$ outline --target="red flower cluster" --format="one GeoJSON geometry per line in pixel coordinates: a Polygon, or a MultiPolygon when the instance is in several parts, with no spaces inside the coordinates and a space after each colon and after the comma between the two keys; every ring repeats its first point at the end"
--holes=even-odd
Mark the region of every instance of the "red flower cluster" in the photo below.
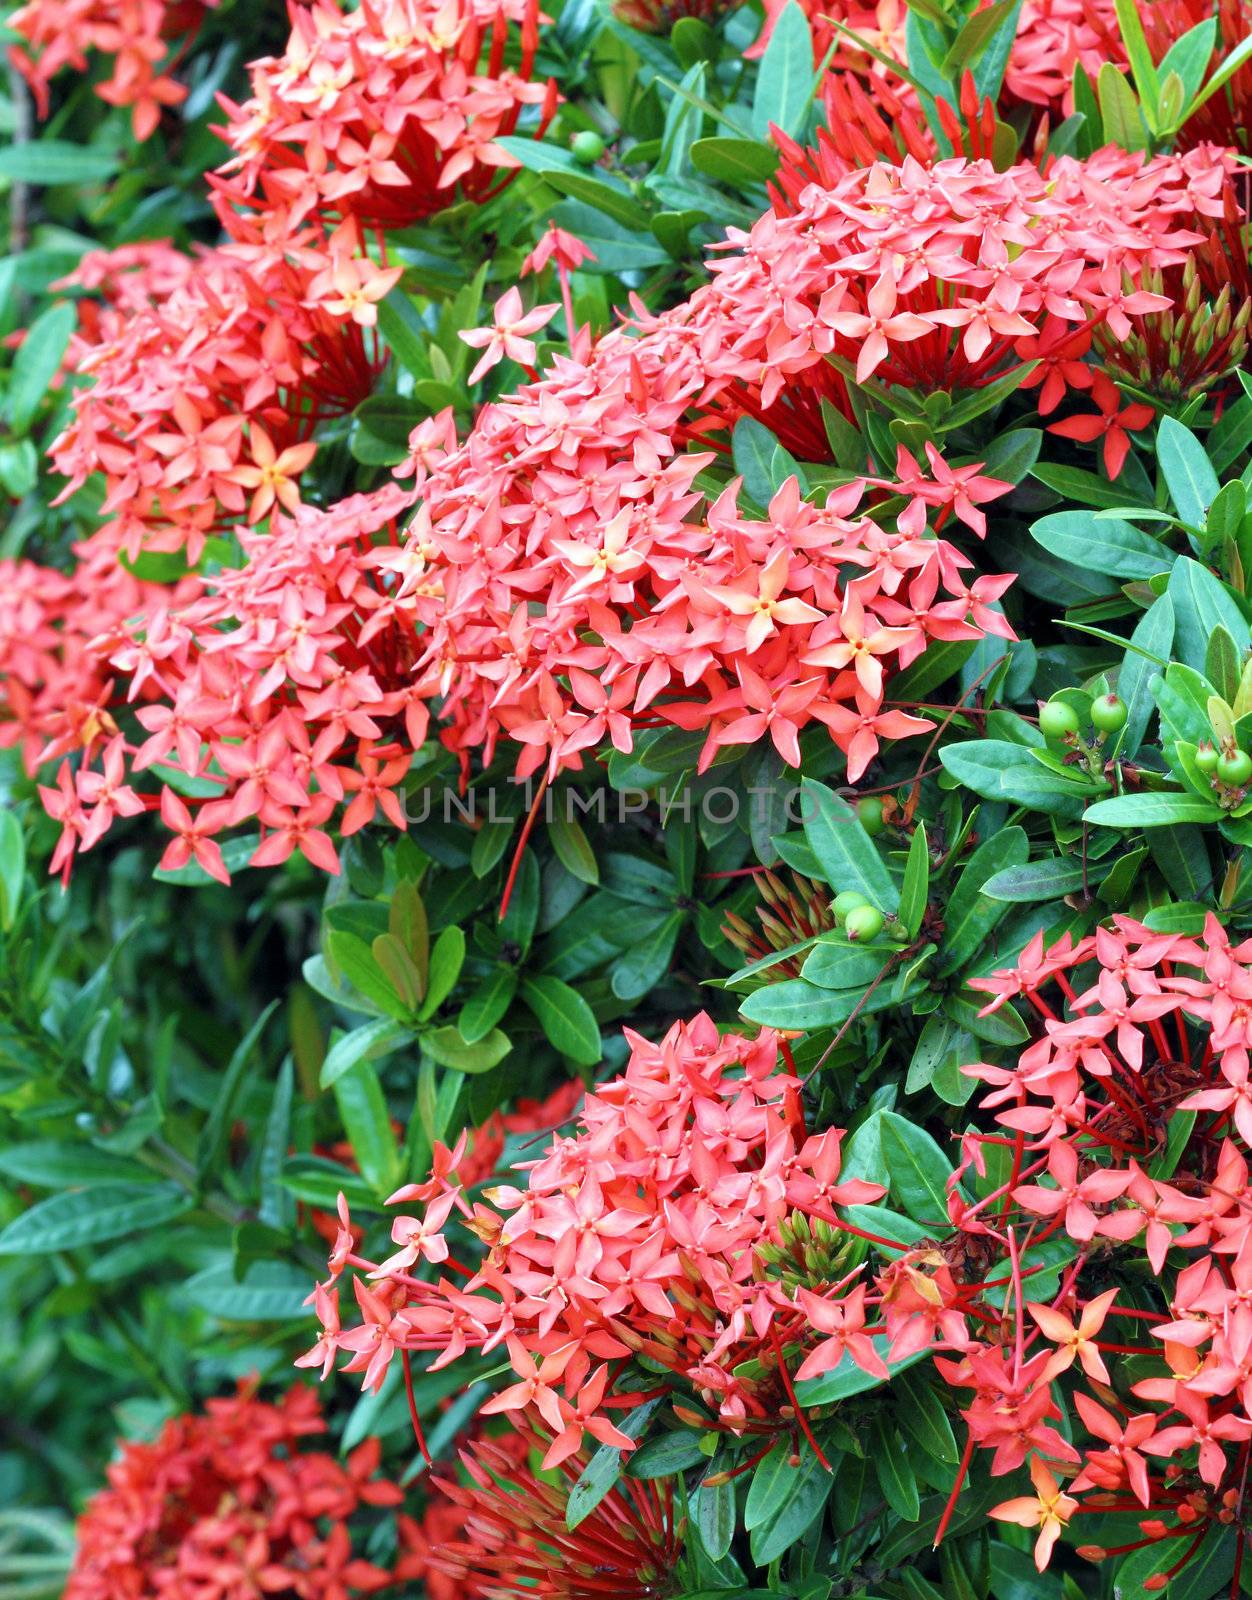
{"type": "Polygon", "coordinates": [[[24,560],[0,560],[0,747],[20,746],[25,767],[32,776],[41,765],[61,755],[90,752],[115,735],[113,676],[107,664],[108,645],[122,637],[124,624],[135,615],[151,615],[162,606],[186,598],[198,587],[193,579],[173,589],[135,579],[110,556],[85,553],[71,575],[24,560]]]}
{"type": "Polygon", "coordinates": [[[94,770],[63,766],[49,806],[64,824],[57,865],[105,831],[117,793],[133,805],[134,791],[121,785],[123,756],[136,773],[163,762],[218,785],[214,798],[189,801],[168,785],[159,792],[160,817],[175,835],[161,862],[168,869],[194,860],[223,883],[229,880],[215,834],[258,818],[266,833],[252,860],[256,865],[277,865],[296,849],[326,871],[338,871],[337,851],[324,828],[337,806],[350,797],[341,831],[350,834],[371,819],[379,805],[398,827],[405,824],[393,791],[408,770],[408,753],[424,741],[428,714],[412,670],[417,645],[413,627],[414,602],[398,600],[387,570],[399,560],[395,520],[410,502],[394,484],[373,495],[344,500],[327,513],[300,506],[292,517],[274,516],[270,534],[240,534],[247,564],[217,571],[191,605],[149,608],[123,643],[115,643],[110,660],[129,680],[127,699],[143,701],[133,714],[142,731],[141,743],[117,740],[109,748],[108,794],[101,794],[94,770]]]}
{"type": "Polygon", "coordinates": [[[502,186],[501,170],[519,165],[493,141],[514,131],[524,106],[543,104],[542,126],[556,109],[556,88],[530,83],[541,19],[536,0],[386,0],[345,11],[331,0],[317,0],[316,5],[292,7],[292,31],[284,55],[251,64],[253,97],[240,107],[222,99],[230,121],[222,133],[234,155],[212,180],[224,223],[233,232],[235,209],[253,212],[294,235],[311,219],[353,216],[366,227],[409,226],[463,197],[484,201],[502,186]],[[515,65],[507,64],[510,23],[520,26],[520,54],[515,65]]]}
{"type": "Polygon", "coordinates": [[[205,12],[218,0],[28,0],[7,18],[7,25],[24,39],[28,47],[11,46],[9,56],[32,89],[40,117],[48,116],[50,80],[67,67],[85,74],[88,48],[115,58],[111,76],[95,90],[110,105],[131,108],[134,137],[143,140],[155,131],[163,108],[180,104],[188,91],[169,74],[177,58],[168,59],[170,42],[193,35],[205,12]]]}
{"type": "Polygon", "coordinates": [[[423,1201],[423,1214],[397,1216],[391,1232],[397,1251],[379,1264],[356,1254],[348,1220],[330,1257],[331,1279],[314,1293],[323,1336],[301,1363],[329,1371],[338,1352],[376,1389],[396,1352],[437,1351],[433,1369],[471,1349],[505,1346],[518,1381],[484,1405],[483,1414],[516,1413],[548,1433],[545,1468],[566,1461],[583,1447],[584,1435],[625,1448],[633,1443],[610,1416],[643,1397],[612,1392],[609,1362],[641,1353],[685,1383],[710,1415],[734,1431],[773,1432],[790,1384],[781,1351],[829,1321],[834,1355],[815,1352],[810,1371],[833,1365],[844,1347],[876,1371],[882,1360],[858,1333],[865,1323],[863,1286],[833,1302],[857,1272],[841,1257],[840,1283],[821,1277],[798,1289],[790,1258],[800,1232],[839,1226],[836,1208],[873,1200],[884,1192],[879,1184],[840,1179],[840,1130],[804,1136],[796,1078],[778,1068],[779,1038],[770,1030],[754,1040],[719,1033],[705,1015],[672,1027],[658,1046],[627,1032],[632,1054],[624,1072],[587,1095],[573,1136],[556,1138],[530,1168],[526,1190],[504,1187],[471,1204],[458,1177],[464,1147],[438,1149],[431,1180],[399,1190],[393,1202],[423,1201]],[[443,1231],[456,1215],[488,1248],[476,1271],[454,1262],[443,1231]],[[349,1266],[361,1322],[345,1330],[340,1326],[338,1281],[349,1266]],[[421,1259],[441,1269],[435,1283],[415,1274],[421,1259]],[[760,1362],[757,1378],[744,1371],[747,1361],[760,1362]]]}
{"type": "Polygon", "coordinates": [[[305,1450],[303,1440],[325,1431],[315,1392],[297,1384],[275,1405],[261,1403],[242,1385],[237,1397],[209,1402],[204,1414],[173,1417],[152,1443],[127,1443],[109,1473],[109,1486],[94,1497],[78,1522],[78,1553],[65,1590],[65,1600],[254,1600],[258,1594],[297,1600],[346,1600],[349,1593],[371,1593],[396,1581],[392,1574],[354,1555],[348,1520],[361,1506],[397,1506],[403,1493],[395,1484],[375,1478],[381,1449],[374,1438],[357,1447],[343,1466],[330,1454],[305,1450]]]}
{"type": "Polygon", "coordinates": [[[958,1363],[938,1362],[948,1381],[975,1392],[965,1416],[975,1443],[994,1452],[992,1471],[1009,1472],[1032,1452],[1036,1499],[1012,1500],[992,1513],[1040,1528],[1037,1556],[1042,1566],[1062,1525],[1081,1510],[1139,1512],[1145,1542],[1176,1537],[1182,1565],[1215,1521],[1227,1521],[1246,1469],[1252,1363],[1252,1203],[1248,1159],[1252,1143],[1252,941],[1233,947],[1212,914],[1200,939],[1156,933],[1124,915],[1075,945],[1068,936],[1048,949],[1038,934],[1013,968],[970,982],[993,996],[987,1012],[1018,999],[1030,1006],[1038,1031],[1013,1068],[980,1065],[966,1070],[989,1084],[1001,1135],[967,1134],[964,1159],[949,1191],[954,1259],[978,1254],[989,1292],[976,1308],[978,1328],[958,1363]],[[1073,1402],[1085,1430],[1069,1442],[1053,1425],[1060,1415],[1053,1386],[1082,1376],[1073,1402]],[[1161,1286],[1153,1309],[1109,1283],[1124,1270],[1137,1286],[1161,1286]],[[1134,1374],[1116,1386],[1108,1366],[1121,1356],[1134,1357],[1134,1374]],[[1026,1297],[1046,1273],[1052,1279],[1046,1296],[1026,1297]],[[980,1198],[972,1202],[965,1186],[975,1176],[980,1198]],[[1063,1495],[1055,1477],[1076,1473],[1063,1495]]]}
{"type": "Polygon", "coordinates": [[[127,552],[184,550],[190,563],[198,561],[206,540],[246,512],[254,522],[267,515],[276,501],[290,509],[299,502],[295,479],[315,453],[312,433],[320,421],[350,410],[369,393],[385,355],[372,334],[376,302],[397,281],[399,269],[381,269],[362,253],[355,226],[347,222],[326,239],[239,242],[189,258],[161,245],[90,257],[65,285],[100,289],[105,301],[86,312],[70,364],[93,382],[74,399],[72,419],[52,447],[53,463],[69,480],[63,499],[95,472],[105,473],[107,520],[92,537],[92,546],[127,552]]]}

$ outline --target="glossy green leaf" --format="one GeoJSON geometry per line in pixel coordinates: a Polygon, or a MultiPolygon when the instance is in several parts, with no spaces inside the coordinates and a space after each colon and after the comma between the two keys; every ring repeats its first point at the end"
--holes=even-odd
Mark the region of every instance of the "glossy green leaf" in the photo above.
{"type": "Polygon", "coordinates": [[[34,1204],[11,1221],[0,1233],[0,1255],[45,1256],[55,1252],[91,1245],[162,1225],[190,1210],[194,1202],[185,1189],[171,1183],[104,1181],[85,1188],[66,1190],[34,1204]]]}

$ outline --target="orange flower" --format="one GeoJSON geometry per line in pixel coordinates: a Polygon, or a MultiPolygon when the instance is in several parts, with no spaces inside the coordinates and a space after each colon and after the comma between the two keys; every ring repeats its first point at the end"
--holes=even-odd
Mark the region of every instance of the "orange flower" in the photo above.
{"type": "Polygon", "coordinates": [[[236,468],[229,476],[233,482],[256,490],[249,511],[249,522],[256,523],[270,511],[276,501],[289,511],[294,511],[300,503],[299,489],[292,479],[309,465],[316,451],[316,443],[309,441],[290,446],[278,454],[268,434],[255,422],[250,430],[250,447],[254,465],[236,468]]]}
{"type": "Polygon", "coordinates": [[[1061,1531],[1078,1507],[1078,1502],[1061,1491],[1056,1479],[1040,1456],[1036,1455],[1031,1459],[1030,1472],[1037,1495],[1010,1499],[992,1508],[989,1514],[994,1518],[1015,1523],[1024,1527],[1038,1527],[1039,1533],[1035,1545],[1034,1556],[1037,1570],[1044,1571],[1061,1531]]]}

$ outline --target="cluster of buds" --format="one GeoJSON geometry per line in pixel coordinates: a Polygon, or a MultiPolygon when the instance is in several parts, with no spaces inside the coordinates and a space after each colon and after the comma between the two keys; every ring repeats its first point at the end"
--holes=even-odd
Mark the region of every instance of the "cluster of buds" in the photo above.
{"type": "MultiPolygon", "coordinates": [[[[1231,283],[1223,283],[1214,295],[1209,291],[1193,256],[1182,266],[1180,286],[1170,306],[1140,318],[1124,339],[1116,339],[1106,325],[1097,329],[1093,338],[1103,360],[1121,384],[1168,410],[1207,392],[1242,364],[1248,350],[1248,328],[1252,313],[1252,300],[1238,296],[1238,310],[1232,306],[1231,283]]],[[[1166,274],[1157,269],[1146,270],[1142,286],[1152,294],[1167,296],[1166,274]]]]}

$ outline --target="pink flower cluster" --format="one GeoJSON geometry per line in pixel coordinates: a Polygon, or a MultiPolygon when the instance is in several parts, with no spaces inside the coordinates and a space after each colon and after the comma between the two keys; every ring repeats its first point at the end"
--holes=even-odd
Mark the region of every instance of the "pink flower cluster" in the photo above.
{"type": "Polygon", "coordinates": [[[62,500],[98,471],[105,476],[104,522],[92,537],[92,546],[124,551],[133,561],[142,551],[184,551],[190,564],[198,561],[206,540],[246,514],[253,522],[266,516],[276,501],[290,509],[299,502],[296,479],[313,458],[317,423],[351,409],[369,393],[386,354],[372,333],[376,303],[398,279],[399,269],[381,269],[362,253],[355,226],[347,222],[329,236],[265,244],[258,236],[190,257],[164,246],[89,256],[64,286],[98,289],[105,303],[85,309],[79,337],[70,351],[70,367],[92,381],[75,396],[71,419],[51,448],[53,463],[69,480],[62,500]]]}
{"type": "Polygon", "coordinates": [[[293,234],[312,216],[353,217],[369,227],[404,227],[428,216],[462,196],[483,202],[503,185],[501,170],[519,165],[494,141],[514,131],[524,107],[541,105],[544,124],[556,108],[556,86],[530,83],[541,18],[536,0],[384,0],[345,11],[331,0],[317,0],[311,7],[292,6],[292,31],[283,55],[251,64],[252,98],[238,107],[222,98],[229,120],[223,135],[233,154],[212,180],[226,225],[235,207],[282,219],[293,234]],[[511,23],[520,28],[520,61],[516,67],[505,65],[511,23]]]}
{"type": "Polygon", "coordinates": [[[70,576],[27,560],[0,560],[0,747],[19,746],[28,773],[59,756],[95,748],[118,732],[110,707],[114,704],[114,671],[107,666],[108,643],[122,638],[127,620],[188,597],[197,587],[193,580],[171,588],[135,579],[110,556],[85,553],[70,576]]]}
{"type": "MultiPolygon", "coordinates": [[[[631,1448],[611,1414],[638,1403],[640,1395],[613,1393],[610,1363],[633,1354],[647,1356],[685,1382],[723,1427],[770,1432],[778,1423],[770,1408],[788,1392],[781,1345],[810,1341],[813,1326],[830,1335],[813,1349],[801,1377],[835,1366],[845,1351],[872,1371],[882,1370],[881,1359],[865,1335],[865,1288],[825,1283],[797,1290],[769,1265],[768,1246],[781,1247],[795,1216],[837,1222],[837,1209],[881,1197],[881,1185],[840,1178],[840,1130],[804,1136],[796,1077],[778,1068],[779,1038],[767,1029],[756,1039],[720,1034],[710,1017],[674,1025],[658,1045],[627,1031],[632,1053],[624,1072],[587,1095],[572,1136],[557,1137],[529,1169],[526,1189],[504,1186],[472,1202],[457,1178],[463,1149],[438,1148],[431,1180],[399,1190],[392,1202],[422,1201],[421,1215],[398,1215],[391,1230],[396,1252],[379,1264],[356,1254],[346,1205],[328,1279],[315,1293],[323,1336],[302,1362],[329,1371],[338,1353],[376,1389],[396,1352],[436,1351],[432,1370],[473,1349],[505,1348],[518,1380],[485,1404],[482,1414],[515,1413],[550,1436],[543,1465],[554,1466],[581,1448],[583,1436],[631,1448]],[[488,1248],[473,1271],[452,1257],[444,1230],[457,1219],[488,1248]],[[349,1267],[359,1322],[340,1326],[339,1281],[349,1267]],[[753,1358],[764,1361],[759,1379],[741,1370],[753,1358]],[[434,1281],[417,1274],[424,1261],[440,1273],[434,1281]]],[[[898,1293],[888,1334],[902,1348],[913,1349],[918,1330],[898,1293]]]]}
{"type": "Polygon", "coordinates": [[[986,1100],[1004,1135],[966,1135],[964,1159],[951,1187],[950,1213],[961,1249],[980,1251],[988,1281],[1010,1286],[1008,1342],[987,1323],[956,1363],[938,1363],[950,1382],[975,1391],[965,1417],[975,1443],[993,1451],[993,1472],[1012,1471],[1033,1450],[1036,1498],[1012,1501],[996,1513],[1040,1528],[1038,1555],[1042,1566],[1064,1522],[1083,1508],[1138,1512],[1145,1541],[1179,1538],[1180,1566],[1214,1521],[1228,1520],[1231,1487],[1240,1484],[1252,1427],[1247,1411],[1252,1394],[1252,1197],[1247,1156],[1252,1145],[1252,941],[1233,946],[1211,913],[1200,938],[1156,933],[1124,915],[1080,942],[1032,940],[1015,967],[970,982],[992,996],[987,1012],[1015,999],[1030,1006],[1038,1031],[1014,1067],[981,1065],[965,1069],[993,1087],[986,1100]],[[1116,1289],[1090,1290],[1125,1262],[1148,1287],[1168,1272],[1172,1289],[1154,1310],[1133,1309],[1116,1289]],[[1060,1414],[1052,1388],[1064,1372],[1087,1384],[1073,1399],[1086,1433],[1069,1442],[1052,1426],[1060,1414]],[[1024,1299],[1058,1235],[1070,1245],[1059,1288],[1046,1303],[1024,1299]],[[996,1151],[1007,1158],[1007,1177],[972,1204],[957,1182],[985,1171],[996,1151]],[[1138,1357],[1133,1381],[1116,1391],[1107,1365],[1122,1354],[1138,1357]],[[1055,1477],[1075,1473],[1058,1515],[1055,1477]],[[1104,1327],[1109,1318],[1127,1319],[1116,1335],[1104,1327]]]}
{"type": "Polygon", "coordinates": [[[170,42],[194,34],[204,14],[218,0],[29,0],[8,16],[7,25],[26,42],[10,48],[10,57],[33,91],[40,117],[48,116],[50,81],[66,67],[82,74],[88,70],[87,49],[114,57],[111,76],[95,89],[101,99],[114,106],[131,108],[134,137],[143,140],[155,132],[163,108],[181,104],[188,90],[171,76],[170,42]]]}
{"type": "Polygon", "coordinates": [[[300,505],[292,516],[274,515],[268,535],[240,533],[246,564],[219,570],[189,604],[151,603],[128,634],[110,641],[109,658],[124,678],[140,731],[137,744],[118,736],[107,749],[105,779],[85,762],[74,772],[66,762],[45,801],[64,826],[55,866],[68,865],[75,851],[95,843],[116,815],[142,808],[123,775],[165,764],[219,786],[214,798],[189,801],[167,784],[160,789],[160,818],[174,834],[161,865],[173,869],[193,860],[222,882],[230,881],[215,834],[256,819],[265,831],[252,864],[276,865],[296,850],[328,872],[338,871],[338,856],[325,826],[340,803],[347,801],[340,832],[355,832],[381,807],[395,825],[405,826],[394,792],[426,734],[427,716],[412,670],[416,647],[412,601],[400,601],[387,568],[398,560],[396,520],[410,502],[394,484],[373,495],[346,499],[324,513],[300,505]]]}

